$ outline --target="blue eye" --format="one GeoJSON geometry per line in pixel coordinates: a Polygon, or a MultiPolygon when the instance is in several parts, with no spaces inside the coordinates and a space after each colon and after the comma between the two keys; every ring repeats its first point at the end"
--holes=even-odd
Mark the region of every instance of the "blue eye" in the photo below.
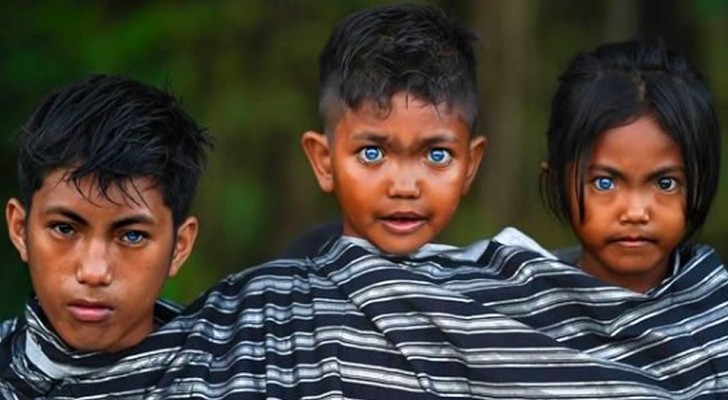
{"type": "Polygon", "coordinates": [[[594,179],[593,183],[595,188],[600,191],[606,191],[614,189],[615,185],[613,179],[609,177],[598,177],[594,179]]]}
{"type": "Polygon", "coordinates": [[[449,164],[452,160],[452,155],[448,150],[441,148],[434,148],[429,151],[427,157],[428,161],[433,164],[440,166],[444,166],[449,164]]]}
{"type": "Polygon", "coordinates": [[[378,147],[374,146],[367,146],[360,150],[358,154],[359,159],[366,163],[375,163],[379,161],[383,158],[383,154],[382,150],[378,147]]]}
{"type": "Polygon", "coordinates": [[[123,241],[130,244],[137,244],[144,240],[145,239],[145,235],[141,232],[132,230],[132,231],[125,232],[122,236],[122,241],[123,241]]]}
{"type": "Polygon", "coordinates": [[[663,177],[658,179],[657,184],[660,190],[667,191],[669,192],[677,189],[678,183],[676,179],[671,177],[663,177]]]}

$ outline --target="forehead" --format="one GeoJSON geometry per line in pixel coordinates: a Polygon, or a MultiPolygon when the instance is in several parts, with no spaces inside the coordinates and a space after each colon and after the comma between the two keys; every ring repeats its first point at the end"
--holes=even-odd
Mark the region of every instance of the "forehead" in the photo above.
{"type": "Polygon", "coordinates": [[[644,116],[626,125],[607,130],[598,137],[592,152],[590,163],[613,164],[627,171],[659,168],[683,164],[681,151],[679,146],[662,128],[652,116],[644,116]]]}
{"type": "Polygon", "coordinates": [[[161,218],[166,216],[171,212],[164,202],[162,192],[151,177],[138,177],[113,181],[103,191],[99,184],[98,176],[85,176],[77,181],[70,179],[72,168],[60,168],[50,172],[45,178],[40,188],[32,196],[32,209],[42,211],[59,207],[71,210],[86,211],[106,211],[115,213],[134,212],[140,212],[161,218]]]}
{"type": "Polygon", "coordinates": [[[413,135],[433,133],[469,136],[469,128],[460,110],[442,105],[436,105],[422,100],[405,92],[399,92],[392,97],[388,107],[383,107],[374,101],[367,101],[354,109],[346,109],[337,123],[334,131],[337,136],[366,132],[390,136],[394,139],[404,139],[413,135]]]}

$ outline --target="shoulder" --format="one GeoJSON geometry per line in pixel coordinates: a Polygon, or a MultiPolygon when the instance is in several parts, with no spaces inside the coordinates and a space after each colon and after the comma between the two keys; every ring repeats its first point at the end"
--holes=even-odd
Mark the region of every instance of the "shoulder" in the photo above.
{"type": "Polygon", "coordinates": [[[314,288],[328,288],[329,284],[315,258],[279,258],[251,267],[230,275],[220,281],[199,297],[182,312],[183,316],[208,319],[218,322],[227,321],[232,324],[236,323],[235,316],[240,317],[245,313],[260,312],[265,308],[275,305],[279,307],[286,307],[297,301],[303,301],[301,294],[309,296],[311,292],[315,292],[314,288]]]}
{"type": "Polygon", "coordinates": [[[12,334],[17,328],[19,324],[20,318],[15,318],[11,319],[0,322],[0,341],[4,340],[4,339],[12,334]]]}
{"type": "Polygon", "coordinates": [[[551,252],[550,252],[541,246],[537,241],[518,229],[511,227],[507,227],[493,237],[492,241],[507,246],[519,248],[523,250],[532,252],[548,258],[558,258],[551,252]]]}
{"type": "Polygon", "coordinates": [[[326,298],[333,295],[332,291],[337,291],[334,277],[350,266],[358,263],[362,260],[378,256],[373,254],[367,249],[345,240],[337,239],[329,245],[326,251],[314,257],[290,258],[279,258],[243,270],[228,276],[220,281],[201,296],[182,313],[189,314],[205,309],[227,310],[231,313],[253,306],[261,307],[265,304],[277,303],[284,305],[293,302],[310,302],[322,297],[326,298]]]}
{"type": "Polygon", "coordinates": [[[698,267],[704,273],[710,270],[715,270],[727,273],[725,265],[719,253],[712,246],[705,244],[695,244],[679,252],[679,256],[680,258],[678,267],[680,271],[689,271],[698,267]]]}
{"type": "Polygon", "coordinates": [[[342,235],[343,228],[342,221],[338,219],[317,224],[312,227],[303,234],[295,239],[282,254],[282,257],[289,258],[296,258],[301,257],[316,256],[326,249],[327,245],[334,241],[342,235]]]}

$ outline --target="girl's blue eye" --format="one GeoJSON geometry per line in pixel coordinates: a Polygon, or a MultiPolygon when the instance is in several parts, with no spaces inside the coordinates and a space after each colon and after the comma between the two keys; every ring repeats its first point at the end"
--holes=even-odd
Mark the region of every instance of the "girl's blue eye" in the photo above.
{"type": "Polygon", "coordinates": [[[657,184],[660,189],[664,191],[669,191],[667,192],[673,191],[678,188],[677,187],[678,183],[676,179],[669,177],[663,177],[658,179],[657,184]]]}
{"type": "Polygon", "coordinates": [[[127,231],[129,232],[125,232],[122,236],[122,240],[125,242],[132,244],[137,244],[144,240],[145,236],[144,234],[138,231],[127,231]]]}
{"type": "Polygon", "coordinates": [[[430,163],[440,166],[448,165],[452,161],[452,157],[451,153],[447,150],[442,148],[432,148],[428,153],[427,158],[430,163]]]}
{"type": "Polygon", "coordinates": [[[606,191],[611,190],[615,187],[614,181],[612,178],[608,177],[599,177],[594,179],[593,183],[595,188],[600,191],[606,191]]]}
{"type": "Polygon", "coordinates": [[[382,150],[378,147],[374,146],[367,146],[360,150],[358,155],[361,160],[366,163],[374,163],[379,161],[383,158],[383,154],[382,150]]]}

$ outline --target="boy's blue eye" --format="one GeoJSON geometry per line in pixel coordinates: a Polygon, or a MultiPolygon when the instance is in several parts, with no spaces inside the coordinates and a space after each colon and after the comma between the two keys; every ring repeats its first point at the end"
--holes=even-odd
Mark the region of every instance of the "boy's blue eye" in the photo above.
{"type": "Polygon", "coordinates": [[[664,191],[673,191],[678,188],[677,187],[678,183],[677,180],[671,177],[663,177],[658,179],[657,184],[660,189],[664,191]]]}
{"type": "Polygon", "coordinates": [[[428,161],[433,164],[441,166],[446,165],[450,163],[452,159],[452,155],[448,150],[441,148],[434,148],[429,151],[427,157],[428,161]]]}
{"type": "Polygon", "coordinates": [[[137,244],[144,240],[145,236],[144,234],[138,231],[132,231],[134,230],[126,232],[122,235],[122,241],[132,244],[137,244]]]}
{"type": "Polygon", "coordinates": [[[595,188],[600,191],[604,191],[611,190],[614,188],[615,184],[613,179],[609,177],[599,177],[594,179],[593,183],[595,188]]]}
{"type": "Polygon", "coordinates": [[[367,146],[360,150],[358,155],[360,159],[366,163],[373,163],[379,161],[383,158],[383,153],[381,149],[376,146],[367,146]]]}

